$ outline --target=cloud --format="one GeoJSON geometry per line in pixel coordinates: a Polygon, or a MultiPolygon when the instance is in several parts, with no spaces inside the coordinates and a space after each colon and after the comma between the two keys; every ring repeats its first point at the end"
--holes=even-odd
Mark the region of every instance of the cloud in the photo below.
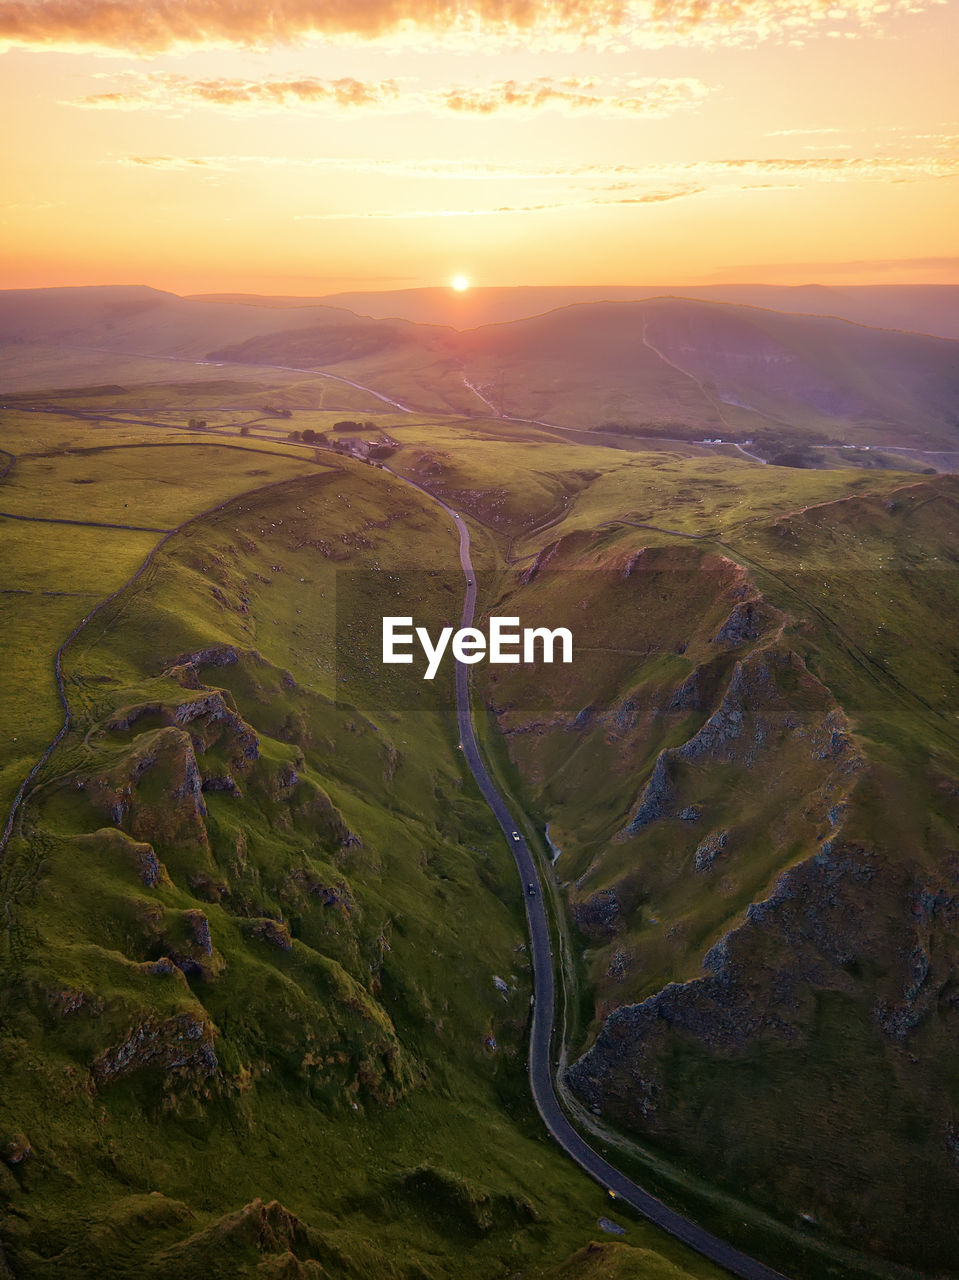
{"type": "Polygon", "coordinates": [[[739,190],[792,188],[810,182],[914,182],[959,177],[959,156],[942,155],[849,157],[845,156],[731,158],[641,165],[619,164],[566,164],[526,167],[482,160],[417,159],[370,157],[304,157],[248,154],[190,157],[138,155],[120,158],[121,164],[164,170],[214,169],[223,172],[240,172],[251,167],[286,168],[443,181],[496,182],[573,182],[581,188],[600,188],[606,192],[644,196],[650,187],[667,191],[729,186],[739,190]]]}
{"type": "Polygon", "coordinates": [[[959,176],[959,156],[880,156],[858,157],[821,155],[808,157],[740,158],[690,163],[679,167],[684,171],[699,173],[709,170],[719,173],[759,176],[779,175],[829,182],[868,181],[905,182],[959,176]]]}
{"type": "Polygon", "coordinates": [[[225,47],[265,48],[298,43],[315,38],[427,43],[475,49],[522,44],[533,48],[608,47],[618,43],[656,47],[676,43],[749,45],[776,36],[798,41],[816,33],[839,37],[875,27],[897,13],[923,11],[937,0],[845,0],[841,7],[831,7],[819,0],[608,0],[390,0],[187,0],[1,0],[0,5],[0,43],[35,48],[97,48],[147,54],[183,47],[225,47]]]}
{"type": "Polygon", "coordinates": [[[178,157],[158,155],[160,156],[137,156],[125,157],[122,162],[131,165],[171,171],[187,171],[198,168],[209,169],[216,169],[224,167],[213,160],[202,158],[178,157]]]}
{"type": "Polygon", "coordinates": [[[482,89],[451,86],[421,92],[395,80],[367,81],[345,78],[330,81],[313,78],[249,80],[230,78],[195,80],[171,73],[125,74],[121,88],[87,96],[70,104],[85,108],[118,110],[173,109],[196,105],[244,111],[325,110],[452,113],[482,117],[510,113],[529,115],[545,110],[602,117],[659,117],[697,105],[710,93],[706,85],[694,78],[634,79],[624,86],[616,82],[604,92],[593,78],[538,79],[532,82],[500,81],[482,89]]]}
{"type": "Polygon", "coordinates": [[[702,82],[687,78],[631,81],[631,92],[606,94],[593,92],[594,82],[583,83],[574,79],[556,82],[544,78],[525,85],[512,80],[497,83],[486,89],[461,89],[441,90],[435,97],[447,108],[460,114],[487,116],[504,112],[534,113],[546,109],[556,109],[568,114],[590,114],[609,117],[662,116],[699,103],[710,92],[702,82]]]}
{"type": "Polygon", "coordinates": [[[566,199],[533,204],[496,206],[484,208],[434,209],[417,209],[409,210],[391,209],[348,211],[325,211],[316,213],[294,215],[294,221],[413,220],[435,218],[485,217],[550,212],[611,206],[656,204],[699,194],[704,188],[688,186],[669,190],[651,191],[633,196],[610,198],[587,198],[575,200],[566,199]]]}
{"type": "Polygon", "coordinates": [[[841,131],[839,127],[831,126],[830,127],[812,128],[803,128],[781,129],[768,132],[764,135],[767,137],[788,137],[799,136],[828,135],[840,133],[841,131]]]}

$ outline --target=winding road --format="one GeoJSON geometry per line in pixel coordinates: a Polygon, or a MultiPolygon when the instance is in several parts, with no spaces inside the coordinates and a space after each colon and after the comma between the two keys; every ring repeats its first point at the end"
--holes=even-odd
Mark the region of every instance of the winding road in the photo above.
{"type": "MultiPolygon", "coordinates": [[[[596,1152],[570,1123],[560,1104],[553,1077],[551,1047],[556,1002],[554,961],[541,879],[537,863],[515,819],[489,773],[480,753],[473,723],[469,692],[469,666],[456,662],[455,679],[456,709],[460,741],[473,778],[500,826],[516,862],[524,890],[533,975],[534,997],[529,1053],[529,1076],[534,1103],[551,1137],[590,1177],[661,1229],[741,1280],[786,1280],[783,1274],[747,1255],[674,1210],[627,1177],[596,1152]]],[[[382,468],[395,478],[422,492],[449,514],[459,534],[459,558],[467,582],[460,626],[473,626],[477,600],[476,577],[470,554],[470,537],[467,524],[460,514],[428,490],[388,468],[382,468]]]]}
{"type": "MultiPolygon", "coordinates": [[[[470,707],[468,666],[457,662],[455,673],[456,714],[463,753],[478,787],[499,824],[516,863],[524,890],[534,988],[529,1054],[529,1076],[533,1100],[549,1134],[580,1167],[610,1193],[675,1238],[741,1280],[785,1280],[782,1274],[745,1254],[663,1203],[601,1157],[571,1124],[559,1103],[550,1059],[556,1000],[553,952],[543,890],[537,863],[514,817],[487,770],[478,746],[470,707]]],[[[56,655],[56,678],[63,710],[62,727],[19,787],[0,837],[0,852],[8,841],[27,790],[70,727],[71,713],[62,674],[63,654],[91,619],[142,575],[168,540],[188,524],[212,514],[237,499],[237,494],[165,532],[135,573],[87,614],[64,641],[56,655]]],[[[416,489],[442,508],[453,521],[459,537],[459,558],[467,582],[460,626],[473,626],[477,600],[477,584],[470,552],[470,534],[466,523],[459,513],[422,486],[384,466],[391,477],[416,489]]],[[[405,412],[406,407],[375,392],[378,397],[405,412]]],[[[287,482],[280,481],[261,487],[266,490],[287,482]]]]}

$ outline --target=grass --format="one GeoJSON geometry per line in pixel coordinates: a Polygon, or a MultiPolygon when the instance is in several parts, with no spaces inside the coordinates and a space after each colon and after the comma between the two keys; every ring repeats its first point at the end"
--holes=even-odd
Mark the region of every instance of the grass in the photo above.
{"type": "Polygon", "coordinates": [[[301,473],[305,465],[313,469],[312,450],[295,450],[311,460],[297,458],[284,446],[259,446],[268,451],[251,453],[246,441],[226,447],[194,444],[195,436],[175,444],[135,444],[136,428],[124,430],[115,445],[94,425],[49,415],[11,414],[5,419],[3,441],[15,460],[0,482],[0,510],[25,516],[91,522],[91,526],[47,524],[1,518],[0,564],[6,600],[0,623],[8,676],[0,690],[0,707],[9,735],[0,749],[0,802],[8,805],[21,779],[58,730],[61,718],[54,676],[54,654],[62,641],[91,609],[135,572],[158,539],[160,533],[91,527],[96,523],[172,527],[237,492],[301,473]]]}
{"type": "MultiPolygon", "coordinates": [[[[0,1174],[0,1193],[16,1211],[2,1242],[25,1276],[240,1274],[289,1253],[341,1276],[714,1274],[642,1224],[590,1251],[607,1199],[550,1147],[529,1104],[523,1057],[529,992],[520,889],[510,857],[462,766],[446,679],[429,690],[401,667],[384,676],[376,655],[383,596],[433,629],[458,617],[463,583],[449,518],[390,474],[286,443],[289,429],[330,430],[344,411],[299,408],[223,445],[240,417],[223,407],[224,382],[209,385],[211,438],[180,437],[197,383],[109,398],[71,396],[58,404],[106,407],[124,423],[10,411],[0,446],[20,456],[0,487],[0,509],[121,523],[135,495],[142,522],[167,527],[225,499],[224,509],[186,525],[67,651],[65,671],[75,726],[46,766],[0,869],[9,910],[4,933],[4,1143],[27,1134],[35,1154],[0,1174]],[[195,1052],[177,1066],[176,1026],[215,1046],[221,1071],[210,1080],[195,1052]],[[221,691],[220,712],[184,718],[198,685],[221,691]],[[191,801],[189,737],[206,789],[202,815],[191,801]],[[134,1034],[134,1070],[104,1078],[134,1034]],[[153,854],[166,869],[152,885],[139,878],[153,854]],[[276,1198],[297,1221],[274,1210],[241,1208],[276,1198]],[[172,953],[169,974],[148,968],[172,953]]],[[[953,483],[882,472],[789,470],[666,447],[610,449],[503,420],[379,412],[372,418],[402,445],[389,463],[470,516],[484,607],[555,626],[569,619],[580,655],[573,667],[499,673],[478,688],[501,709],[493,764],[564,851],[555,869],[566,906],[573,1051],[593,1043],[611,1010],[698,976],[706,948],[733,931],[744,1007],[764,1007],[773,974],[811,971],[805,937],[852,938],[853,962],[815,971],[797,999],[795,1043],[752,1040],[745,1051],[676,1032],[635,1048],[664,1101],[649,1125],[636,1118],[634,1077],[609,1065],[607,1114],[652,1145],[641,1176],[796,1275],[884,1275],[883,1264],[809,1253],[774,1225],[935,1267],[946,1265],[952,1209],[942,1136],[957,1097],[947,1022],[921,1021],[904,1051],[875,1029],[876,1001],[902,1002],[916,945],[947,970],[954,940],[940,919],[920,938],[902,904],[948,892],[956,749],[953,643],[939,621],[955,607],[953,483]],[[881,852],[875,888],[836,901],[811,880],[800,896],[824,917],[741,933],[749,905],[768,898],[782,872],[807,867],[837,822],[847,843],[881,852]],[[677,754],[723,701],[739,658],[751,674],[736,743],[689,760],[677,754]],[[675,811],[626,835],[659,752],[667,751],[675,811]],[[761,635],[728,650],[714,640],[736,602],[763,594],[761,635]],[[837,701],[869,768],[851,778],[827,754],[837,701]],[[523,585],[504,565],[560,540],[550,568],[523,585]],[[615,892],[621,916],[611,933],[594,911],[599,893],[615,892]],[[695,867],[705,837],[729,836],[706,871],[695,867]],[[674,694],[698,668],[698,699],[670,711],[674,694]]],[[[127,578],[159,535],[3,521],[6,598],[4,721],[17,726],[0,778],[11,791],[60,723],[51,656],[75,620],[127,578]]]]}
{"type": "MultiPolygon", "coordinates": [[[[347,464],[231,504],[170,540],[136,587],[105,608],[67,654],[67,676],[76,727],[51,760],[1,868],[10,913],[4,939],[4,1126],[28,1134],[34,1153],[3,1185],[17,1216],[2,1241],[13,1266],[30,1276],[239,1274],[274,1255],[267,1236],[231,1216],[245,1203],[278,1199],[304,1226],[290,1228],[294,1255],[341,1276],[542,1274],[589,1243],[607,1198],[548,1143],[528,1101],[523,1052],[529,991],[521,897],[510,858],[456,751],[449,683],[438,692],[441,708],[409,709],[409,689],[361,677],[339,688],[332,598],[340,577],[376,563],[382,574],[414,561],[438,572],[432,594],[415,602],[427,621],[448,609],[444,582],[458,571],[448,520],[435,506],[379,471],[347,464]],[[183,765],[162,718],[196,694],[163,672],[180,654],[229,644],[242,656],[233,664],[198,669],[259,736],[259,759],[236,773],[241,796],[207,791],[206,842],[191,843],[187,809],[171,802],[183,765]],[[140,1028],[186,1016],[216,1028],[217,1078],[143,1064],[90,1091],[90,1064],[140,1028]],[[137,845],[111,833],[106,796],[135,776],[128,827],[152,845],[169,874],[151,887],[137,879],[137,845]],[[143,966],[176,949],[198,956],[206,974],[154,977],[143,966]],[[254,930],[282,919],[294,939],[288,953],[254,930]],[[193,920],[200,911],[208,922],[213,952],[197,953],[193,920]],[[138,704],[151,708],[130,729],[107,727],[138,704]],[[309,885],[334,886],[341,905],[326,905],[309,885]],[[288,795],[281,782],[291,764],[299,776],[288,795]],[[341,821],[363,844],[342,846],[341,821]],[[505,1000],[492,977],[510,985],[505,1000]]],[[[624,1249],[663,1273],[707,1277],[717,1272],[642,1224],[630,1223],[624,1249]]],[[[197,758],[205,772],[237,771],[235,741],[216,719],[191,723],[207,744],[197,758]]]]}
{"type": "Polygon", "coordinates": [[[21,458],[0,486],[0,499],[6,512],[96,522],[127,523],[170,528],[239,491],[295,476],[304,469],[304,460],[286,455],[251,454],[247,449],[212,443],[120,447],[88,445],[82,451],[21,458]]]}
{"type": "MultiPolygon", "coordinates": [[[[951,1246],[932,1220],[949,1221],[955,1192],[942,1141],[958,1094],[939,1022],[917,1011],[911,1061],[922,1068],[904,1074],[899,1042],[876,1027],[877,1000],[900,1009],[915,955],[952,946],[950,925],[915,930],[910,895],[952,879],[946,849],[958,755],[954,637],[936,621],[959,607],[952,544],[957,512],[953,479],[790,473],[791,488],[776,495],[763,471],[755,488],[735,491],[727,464],[711,463],[719,538],[695,543],[621,525],[593,533],[599,486],[625,486],[624,468],[593,483],[546,542],[572,527],[545,569],[527,584],[503,578],[496,612],[518,613],[526,624],[570,625],[579,657],[571,667],[541,668],[533,695],[529,671],[488,668],[483,686],[531,810],[563,851],[555,870],[578,928],[579,973],[591,1002],[592,1024],[571,1047],[582,1053],[614,1010],[701,976],[704,953],[721,938],[734,939],[730,1000],[690,993],[652,1029],[605,1039],[599,1063],[604,1114],[702,1176],[798,1225],[803,1203],[827,1239],[916,1265],[942,1267],[951,1246]],[[848,868],[828,893],[812,872],[826,840],[842,850],[866,850],[877,871],[855,888],[848,868]],[[715,640],[735,603],[758,595],[764,598],[758,633],[727,650],[715,640]],[[670,780],[661,809],[631,831],[660,751],[670,780]],[[749,906],[769,900],[785,871],[807,877],[781,907],[747,924],[749,906]],[[656,1104],[648,1115],[636,1107],[636,1073],[653,1082],[656,1104]],[[697,754],[681,751],[712,715],[718,731],[697,754]],[[862,765],[832,748],[833,734],[850,735],[862,765]],[[699,683],[691,701],[674,701],[694,671],[699,683]],[[826,1080],[856,1082],[828,1103],[826,1080]],[[868,1059],[875,1085],[858,1087],[868,1059]],[[797,972],[813,975],[782,992],[797,972]],[[785,1020],[790,1032],[762,1031],[785,1020]],[[614,894],[616,915],[601,913],[614,894]]],[[[649,523],[692,531],[713,523],[700,480],[693,505],[676,481],[701,472],[702,463],[668,463],[655,509],[648,490],[642,514],[649,523]]],[[[789,1260],[786,1270],[818,1275],[816,1261],[789,1260]]]]}

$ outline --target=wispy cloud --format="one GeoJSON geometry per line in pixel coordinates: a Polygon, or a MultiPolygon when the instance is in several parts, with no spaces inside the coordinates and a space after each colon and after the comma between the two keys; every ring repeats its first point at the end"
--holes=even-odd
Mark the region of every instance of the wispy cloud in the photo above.
{"type": "Polygon", "coordinates": [[[773,37],[802,39],[816,32],[829,36],[850,36],[888,20],[893,14],[928,9],[937,0],[846,0],[834,6],[823,0],[594,0],[420,0],[365,0],[361,3],[342,3],[338,0],[164,0],[160,4],[141,0],[4,0],[0,5],[0,42],[34,48],[101,48],[147,54],[180,47],[273,47],[317,38],[441,43],[471,49],[523,44],[529,47],[608,47],[618,42],[655,47],[674,42],[742,45],[773,37]]]}
{"type": "Polygon", "coordinates": [[[308,169],[322,171],[469,182],[561,181],[598,186],[609,192],[629,192],[639,184],[669,189],[728,183],[744,188],[755,189],[814,182],[910,182],[959,177],[959,155],[934,154],[907,156],[823,156],[727,158],[643,165],[615,164],[576,164],[526,167],[472,159],[397,159],[374,157],[298,157],[286,155],[218,155],[187,157],[167,155],[134,155],[120,158],[122,164],[161,170],[203,169],[237,173],[251,167],[308,169]]]}
{"type": "Polygon", "coordinates": [[[711,170],[717,173],[732,173],[754,176],[782,175],[786,177],[835,182],[858,181],[906,182],[959,176],[959,156],[928,155],[912,156],[819,156],[804,157],[752,158],[738,158],[713,161],[698,161],[679,166],[683,172],[700,173],[711,170]]]}
{"type": "Polygon", "coordinates": [[[662,116],[698,104],[710,92],[702,82],[689,78],[633,80],[624,92],[597,92],[594,83],[573,78],[557,82],[542,78],[526,84],[510,80],[497,83],[485,89],[457,88],[438,91],[433,99],[448,109],[462,114],[486,116],[507,112],[531,113],[552,109],[569,114],[590,114],[609,117],[662,116]]]}
{"type": "Polygon", "coordinates": [[[401,91],[396,80],[363,81],[352,78],[325,80],[314,78],[248,80],[223,78],[196,80],[170,73],[141,74],[127,73],[121,80],[121,88],[76,99],[69,104],[92,109],[131,110],[165,109],[195,106],[276,111],[290,108],[329,109],[384,108],[396,102],[401,91]]]}
{"type": "Polygon", "coordinates": [[[481,208],[413,209],[409,210],[393,209],[346,211],[326,211],[295,215],[295,221],[411,220],[441,218],[470,218],[539,213],[610,206],[656,204],[699,194],[703,188],[689,186],[669,190],[651,191],[636,195],[610,198],[600,197],[577,199],[561,199],[534,204],[508,205],[481,208]]]}
{"type": "Polygon", "coordinates": [[[833,135],[841,132],[840,128],[835,126],[811,128],[795,128],[774,130],[766,133],[765,137],[799,137],[819,135],[833,135]]]}
{"type": "Polygon", "coordinates": [[[125,74],[118,88],[77,99],[70,104],[89,109],[134,110],[179,109],[198,106],[244,111],[347,111],[452,113],[484,117],[509,113],[527,115],[550,110],[572,115],[585,114],[602,117],[659,117],[697,105],[710,93],[706,85],[694,78],[644,78],[602,86],[592,79],[573,77],[555,80],[544,76],[531,82],[497,81],[484,88],[449,86],[424,91],[393,79],[371,81],[348,78],[324,80],[313,77],[254,80],[227,78],[193,80],[171,73],[125,74]]]}

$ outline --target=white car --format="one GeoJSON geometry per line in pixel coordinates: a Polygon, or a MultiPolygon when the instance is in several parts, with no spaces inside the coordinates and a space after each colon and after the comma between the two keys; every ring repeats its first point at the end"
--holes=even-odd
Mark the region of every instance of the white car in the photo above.
{"type": "Polygon", "coordinates": [[[512,839],[517,842],[521,839],[519,831],[512,831],[512,839]]]}

